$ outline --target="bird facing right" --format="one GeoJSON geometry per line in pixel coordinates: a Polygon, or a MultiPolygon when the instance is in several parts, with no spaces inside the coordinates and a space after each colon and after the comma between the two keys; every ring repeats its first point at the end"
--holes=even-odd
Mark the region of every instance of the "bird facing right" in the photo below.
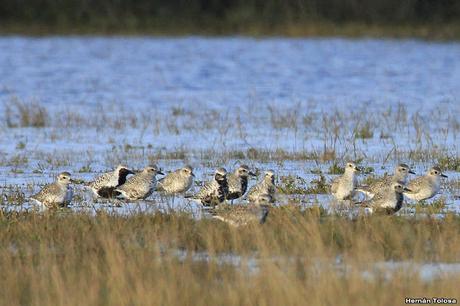
{"type": "Polygon", "coordinates": [[[128,179],[126,183],[116,188],[115,192],[117,192],[119,197],[129,200],[136,200],[145,199],[151,195],[156,185],[156,175],[163,174],[156,165],[145,167],[141,172],[137,173],[128,179]]]}
{"type": "Polygon", "coordinates": [[[157,187],[157,191],[161,192],[166,195],[171,195],[184,193],[191,188],[193,183],[193,179],[195,176],[193,172],[193,168],[189,165],[187,165],[182,168],[174,171],[168,174],[163,178],[159,180],[157,187]]]}
{"type": "Polygon", "coordinates": [[[87,185],[91,190],[96,198],[98,197],[105,198],[115,198],[115,189],[125,183],[128,175],[135,173],[124,165],[118,165],[115,170],[103,174],[97,177],[91,182],[87,185]]]}
{"type": "Polygon", "coordinates": [[[362,170],[354,163],[348,162],[345,167],[345,171],[343,175],[334,179],[331,186],[331,193],[337,200],[341,201],[351,199],[355,191],[357,183],[356,173],[362,170]]]}
{"type": "Polygon", "coordinates": [[[30,197],[30,199],[46,208],[52,208],[63,207],[67,206],[71,202],[73,195],[73,191],[70,185],[72,183],[71,176],[70,172],[61,172],[57,177],[55,182],[44,186],[38,193],[30,197]]]}
{"type": "Polygon", "coordinates": [[[228,193],[228,189],[227,172],[225,168],[218,168],[215,173],[214,178],[210,181],[206,182],[198,192],[198,193],[192,196],[186,196],[186,198],[191,198],[199,202],[204,206],[216,206],[224,202],[228,193]]]}
{"type": "Polygon", "coordinates": [[[248,193],[248,198],[250,202],[257,202],[259,201],[259,197],[264,196],[269,196],[272,203],[274,200],[276,190],[275,181],[275,174],[273,170],[269,170],[265,172],[265,174],[263,180],[251,188],[248,193]]]}
{"type": "Polygon", "coordinates": [[[380,189],[374,196],[372,199],[361,203],[361,206],[369,209],[371,213],[376,213],[393,214],[400,210],[403,204],[404,199],[404,195],[402,195],[412,191],[410,188],[405,187],[403,182],[394,182],[388,187],[380,189]]]}
{"type": "Polygon", "coordinates": [[[242,165],[236,169],[234,173],[229,174],[227,177],[229,189],[229,192],[227,196],[227,200],[232,200],[237,199],[243,196],[247,192],[248,182],[249,176],[257,176],[253,172],[252,173],[247,165],[242,165]]]}
{"type": "Polygon", "coordinates": [[[390,176],[387,175],[379,179],[378,179],[368,186],[361,186],[358,188],[356,190],[365,194],[369,198],[371,198],[382,189],[390,187],[393,183],[398,182],[405,184],[407,183],[407,179],[410,174],[416,174],[410,168],[407,164],[399,164],[395,169],[394,175],[390,176]]]}
{"type": "Polygon", "coordinates": [[[405,194],[409,198],[418,201],[429,199],[435,196],[440,191],[441,187],[441,178],[447,178],[446,174],[443,174],[440,168],[436,166],[434,166],[423,176],[417,178],[409,182],[407,187],[413,191],[405,194]]]}

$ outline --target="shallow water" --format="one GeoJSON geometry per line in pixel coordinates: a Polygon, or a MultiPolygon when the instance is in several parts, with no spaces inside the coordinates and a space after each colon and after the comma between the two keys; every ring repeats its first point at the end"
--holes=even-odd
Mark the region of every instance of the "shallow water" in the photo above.
{"type": "MultiPolygon", "coordinates": [[[[279,176],[296,175],[309,182],[317,178],[316,169],[323,171],[329,181],[333,176],[326,173],[332,161],[282,161],[236,158],[222,160],[220,152],[254,149],[273,151],[280,149],[290,152],[321,151],[334,145],[338,162],[348,159],[362,159],[362,163],[375,169],[376,174],[390,173],[397,162],[408,162],[420,176],[437,160],[433,157],[412,162],[410,152],[436,148],[458,157],[457,120],[460,108],[460,44],[411,40],[286,39],[282,38],[258,39],[239,37],[218,38],[78,37],[0,37],[0,109],[5,110],[15,98],[26,102],[37,101],[47,108],[51,123],[43,128],[11,128],[5,125],[7,114],[4,110],[0,132],[0,186],[20,185],[26,195],[38,190],[38,185],[49,182],[58,171],[71,171],[75,176],[87,180],[121,162],[138,169],[153,161],[167,170],[172,170],[187,162],[194,166],[199,180],[208,180],[217,164],[232,169],[239,163],[245,162],[261,170],[273,168],[279,176]],[[310,114],[315,117],[332,114],[337,109],[344,115],[357,114],[353,124],[368,117],[379,117],[373,137],[354,142],[352,124],[339,121],[340,135],[336,142],[332,131],[323,132],[334,122],[313,121],[311,125],[306,123],[310,114]],[[66,125],[65,116],[77,116],[108,120],[114,117],[123,119],[133,114],[136,118],[144,116],[144,122],[118,128],[88,125],[95,122],[66,125]],[[394,111],[401,107],[407,112],[407,122],[403,129],[391,127],[396,123],[383,121],[379,116],[390,109],[394,111]],[[186,151],[185,158],[154,158],[156,152],[186,151]],[[289,127],[277,115],[295,116],[295,127],[289,127]],[[214,155],[208,156],[205,150],[215,150],[214,155]],[[396,147],[402,154],[392,154],[396,147]],[[416,126],[425,134],[419,136],[416,126]],[[98,117],[100,113],[107,113],[107,117],[98,117]],[[389,138],[380,136],[389,133],[389,138]]],[[[449,210],[459,210],[458,172],[448,171],[450,187],[443,190],[449,210]]],[[[301,195],[303,203],[330,202],[327,195],[301,195]]]]}
{"type": "Polygon", "coordinates": [[[401,102],[410,104],[413,108],[430,110],[434,105],[458,106],[460,87],[460,43],[438,43],[410,40],[276,39],[256,39],[237,37],[211,39],[196,37],[183,38],[63,37],[30,38],[24,37],[4,37],[0,39],[1,102],[5,104],[12,95],[22,98],[35,98],[43,102],[60,106],[78,103],[87,106],[106,103],[141,104],[158,108],[167,105],[181,103],[197,103],[214,107],[246,107],[251,95],[262,103],[294,103],[298,100],[313,100],[326,109],[334,106],[353,106],[357,104],[368,104],[372,107],[384,107],[401,102]]]}

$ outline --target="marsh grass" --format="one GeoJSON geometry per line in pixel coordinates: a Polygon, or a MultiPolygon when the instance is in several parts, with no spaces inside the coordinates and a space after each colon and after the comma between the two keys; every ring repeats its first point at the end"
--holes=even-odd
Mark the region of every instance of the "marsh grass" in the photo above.
{"type": "Polygon", "coordinates": [[[442,196],[432,201],[421,201],[412,206],[415,208],[416,213],[422,214],[420,213],[437,214],[442,213],[444,212],[447,205],[447,202],[445,197],[442,196]]]}
{"type": "MultiPolygon", "coordinates": [[[[415,216],[396,216],[349,219],[342,216],[327,214],[321,203],[325,200],[316,194],[326,193],[331,176],[343,173],[344,161],[354,160],[363,165],[367,174],[375,170],[365,164],[370,161],[396,162],[407,158],[410,162],[427,163],[439,161],[443,168],[457,171],[455,155],[442,140],[434,147],[431,133],[454,139],[460,130],[455,117],[429,131],[419,115],[409,114],[403,105],[372,116],[359,137],[354,128],[360,126],[364,112],[298,113],[292,109],[272,108],[267,118],[242,112],[233,116],[204,109],[201,115],[178,105],[170,109],[174,122],[165,123],[156,112],[149,117],[126,111],[126,118],[102,114],[106,109],[86,115],[69,110],[48,116],[43,126],[32,130],[43,136],[45,143],[62,139],[81,144],[87,131],[117,136],[100,142],[107,146],[99,152],[71,150],[43,151],[30,139],[13,142],[17,151],[0,157],[0,166],[16,173],[25,172],[26,181],[31,179],[30,172],[49,176],[65,168],[89,178],[102,164],[108,168],[120,163],[137,166],[158,162],[161,166],[188,163],[208,168],[245,162],[257,169],[259,174],[269,167],[280,172],[280,192],[288,195],[288,205],[271,209],[267,223],[236,229],[214,220],[192,218],[185,213],[113,215],[102,210],[92,215],[69,211],[60,211],[42,214],[6,212],[7,206],[20,205],[40,186],[3,186],[0,202],[6,209],[0,213],[0,304],[69,305],[206,305],[211,304],[242,305],[369,305],[402,305],[405,296],[458,296],[459,272],[425,280],[416,268],[419,263],[457,263],[460,259],[460,216],[448,213],[436,217],[449,204],[445,197],[415,209],[415,216]],[[251,146],[251,136],[267,129],[274,138],[295,137],[296,142],[318,140],[318,147],[281,148],[275,145],[268,148],[251,146]],[[212,135],[213,146],[197,149],[179,145],[173,149],[161,147],[154,136],[187,135],[212,135]],[[371,130],[374,135],[387,135],[380,141],[393,149],[378,156],[361,153],[366,143],[377,139],[360,140],[371,130]],[[299,171],[311,168],[318,178],[310,181],[297,175],[285,175],[293,167],[299,171]],[[383,262],[408,262],[413,268],[392,270],[376,265],[383,262]],[[226,139],[238,140],[238,146],[221,148],[218,144],[226,139]],[[396,134],[410,141],[407,147],[396,145],[396,134]],[[304,208],[305,198],[313,199],[314,204],[304,208]],[[119,141],[118,135],[128,135],[127,140],[119,141]]],[[[448,185],[452,194],[458,193],[458,181],[450,179],[448,185]]],[[[19,117],[10,116],[12,124],[5,131],[21,126],[19,117]]],[[[84,205],[82,194],[77,191],[73,202],[84,205]]],[[[434,112],[431,119],[438,122],[443,114],[434,112]]],[[[368,184],[374,178],[373,174],[366,177],[368,184]]]]}
{"type": "Polygon", "coordinates": [[[30,127],[39,128],[47,126],[49,119],[49,115],[47,109],[40,103],[36,101],[28,102],[22,101],[16,98],[12,98],[10,102],[6,105],[5,112],[5,117],[6,123],[9,128],[26,127],[30,127]]]}
{"type": "Polygon", "coordinates": [[[443,169],[447,170],[456,171],[460,171],[460,157],[459,157],[455,155],[442,155],[438,157],[438,159],[437,164],[443,169]]]}
{"type": "Polygon", "coordinates": [[[278,192],[283,194],[292,195],[318,194],[325,194],[329,192],[329,185],[326,178],[323,174],[319,174],[318,178],[314,179],[309,182],[305,179],[301,177],[297,176],[290,175],[286,176],[281,176],[278,185],[278,192]]]}
{"type": "Polygon", "coordinates": [[[368,305],[371,299],[373,305],[395,305],[404,303],[403,297],[421,294],[425,295],[458,297],[459,274],[446,275],[442,278],[422,279],[416,269],[395,270],[389,277],[388,272],[372,265],[383,261],[452,262],[460,261],[460,218],[449,214],[444,220],[429,219],[419,220],[396,217],[381,217],[352,220],[332,216],[323,217],[318,210],[310,209],[302,212],[295,208],[286,207],[281,209],[272,209],[266,224],[234,229],[214,220],[194,220],[183,214],[168,214],[119,216],[102,213],[96,215],[51,213],[45,214],[21,213],[3,213],[0,217],[0,267],[2,274],[0,281],[0,303],[5,305],[20,304],[47,305],[196,305],[222,304],[231,305],[306,305],[368,305]]]}
{"type": "MultiPolygon", "coordinates": [[[[113,135],[98,141],[111,148],[107,155],[113,157],[105,162],[111,165],[113,161],[126,160],[130,156],[144,158],[148,155],[155,159],[172,159],[211,158],[219,157],[224,162],[230,159],[245,159],[262,161],[305,160],[320,162],[355,160],[364,160],[368,162],[386,162],[390,160],[411,160],[417,162],[426,162],[437,163],[450,170],[460,169],[459,163],[451,146],[460,131],[460,124],[456,118],[439,110],[433,110],[431,120],[440,123],[433,127],[427,126],[425,117],[417,112],[409,114],[403,104],[369,116],[365,109],[357,109],[352,112],[341,112],[338,108],[329,112],[319,111],[305,111],[314,108],[313,102],[298,103],[293,106],[283,108],[270,106],[263,112],[249,112],[239,109],[231,113],[222,113],[210,108],[203,108],[200,112],[180,105],[171,107],[169,111],[172,115],[170,120],[164,120],[163,114],[145,109],[140,109],[136,112],[99,105],[94,106],[97,111],[85,112],[80,109],[51,110],[47,105],[36,101],[21,101],[13,97],[4,116],[4,126],[9,129],[21,127],[37,127],[36,133],[42,133],[44,140],[52,142],[63,141],[80,141],[89,135],[113,135]],[[162,148],[153,139],[174,139],[179,135],[185,139],[192,137],[205,143],[201,149],[187,147],[186,142],[178,143],[175,148],[162,148]],[[267,130],[270,135],[270,140],[280,145],[265,147],[260,143],[260,137],[267,139],[267,130]],[[375,154],[369,154],[368,145],[375,146],[377,141],[383,149],[375,154]],[[285,139],[292,139],[290,146],[283,146],[285,139]],[[408,140],[404,146],[400,139],[408,140]],[[374,135],[383,135],[380,139],[374,135]],[[234,144],[229,145],[229,138],[234,144]],[[369,117],[364,121],[363,117],[369,117]]],[[[18,151],[32,151],[34,144],[15,139],[18,151]]]]}

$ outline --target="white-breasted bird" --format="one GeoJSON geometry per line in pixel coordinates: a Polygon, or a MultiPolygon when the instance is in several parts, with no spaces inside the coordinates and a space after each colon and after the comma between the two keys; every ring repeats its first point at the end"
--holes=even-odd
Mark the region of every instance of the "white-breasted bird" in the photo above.
{"type": "Polygon", "coordinates": [[[167,195],[179,194],[184,193],[190,189],[193,183],[194,176],[193,169],[190,165],[186,165],[180,169],[178,169],[168,174],[163,178],[158,181],[157,188],[156,190],[163,193],[167,195]]]}
{"type": "Polygon", "coordinates": [[[254,203],[259,201],[259,197],[264,196],[264,197],[269,195],[271,203],[275,201],[276,186],[275,185],[275,174],[273,170],[270,170],[266,171],[263,179],[249,190],[248,195],[248,199],[250,202],[254,202],[254,203]]]}
{"type": "Polygon", "coordinates": [[[117,193],[117,197],[129,200],[136,200],[145,199],[150,196],[153,192],[156,186],[156,175],[160,174],[161,175],[163,174],[159,168],[155,165],[152,165],[145,168],[140,172],[128,178],[126,182],[122,185],[116,188],[115,191],[117,193]]]}
{"type": "Polygon", "coordinates": [[[195,195],[189,196],[184,196],[187,198],[191,198],[199,202],[205,206],[216,206],[224,202],[228,192],[227,172],[225,168],[218,168],[215,173],[213,179],[205,183],[201,188],[195,195]]]}
{"type": "Polygon", "coordinates": [[[404,194],[407,194],[407,192],[411,192],[410,188],[405,187],[403,182],[394,182],[390,185],[377,191],[372,199],[360,203],[362,207],[366,208],[369,213],[393,214],[397,212],[401,209],[404,201],[404,194]]]}
{"type": "Polygon", "coordinates": [[[73,196],[73,190],[70,184],[73,182],[71,178],[71,174],[68,172],[62,172],[57,176],[56,181],[50,184],[45,185],[38,193],[30,197],[31,200],[41,205],[45,208],[51,208],[64,207],[70,204],[73,196]]]}
{"type": "Polygon", "coordinates": [[[118,165],[115,170],[105,173],[97,177],[92,181],[87,184],[87,185],[91,190],[96,198],[98,197],[105,198],[113,198],[116,196],[115,189],[125,183],[128,175],[135,173],[127,167],[122,165],[118,165]]]}
{"type": "Polygon", "coordinates": [[[434,166],[423,176],[417,178],[409,182],[406,186],[412,191],[404,194],[410,199],[418,201],[429,199],[435,196],[440,191],[441,187],[441,178],[447,178],[447,177],[438,166],[434,166]]]}
{"type": "Polygon", "coordinates": [[[395,169],[395,174],[390,176],[386,175],[383,177],[378,179],[373,182],[368,186],[361,186],[355,189],[360,192],[366,195],[366,197],[371,198],[382,189],[385,188],[391,187],[392,183],[399,182],[406,185],[409,174],[416,174],[410,168],[407,164],[399,164],[395,169]]]}
{"type": "Polygon", "coordinates": [[[356,173],[362,170],[353,162],[348,162],[345,167],[345,171],[343,175],[334,179],[331,186],[331,192],[334,197],[339,201],[351,199],[355,191],[357,184],[357,180],[356,173]]]}
{"type": "Polygon", "coordinates": [[[241,197],[246,193],[248,186],[248,182],[249,176],[257,176],[253,172],[252,173],[247,165],[242,165],[236,169],[234,173],[228,174],[227,176],[229,191],[227,196],[227,200],[232,200],[237,199],[241,197]]]}

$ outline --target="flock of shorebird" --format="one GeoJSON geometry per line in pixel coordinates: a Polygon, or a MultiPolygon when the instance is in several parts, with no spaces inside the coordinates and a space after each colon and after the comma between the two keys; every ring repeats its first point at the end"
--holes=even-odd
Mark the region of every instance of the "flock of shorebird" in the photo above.
{"type": "MultiPolygon", "coordinates": [[[[132,201],[147,199],[154,191],[166,195],[180,195],[200,203],[205,207],[210,207],[214,218],[227,222],[233,225],[242,225],[253,221],[264,222],[268,214],[268,207],[275,202],[276,187],[275,182],[275,174],[273,170],[266,171],[262,180],[255,185],[247,193],[249,176],[257,176],[247,165],[241,165],[232,173],[227,173],[226,168],[218,168],[210,181],[205,182],[197,193],[193,194],[186,193],[192,187],[194,180],[193,168],[188,165],[169,173],[161,179],[157,180],[157,175],[164,175],[156,165],[146,167],[141,171],[135,172],[127,167],[119,165],[115,170],[102,174],[84,185],[92,191],[95,198],[118,199],[132,201]],[[248,199],[249,205],[231,205],[223,209],[216,209],[219,204],[238,199],[248,199]]],[[[407,164],[400,164],[396,167],[394,175],[387,175],[374,181],[369,186],[358,186],[357,173],[362,170],[355,164],[350,162],[346,164],[344,174],[336,178],[332,182],[330,191],[339,204],[346,203],[353,203],[365,208],[366,212],[392,214],[400,210],[405,197],[418,201],[432,198],[440,191],[441,177],[446,177],[438,166],[432,167],[425,175],[408,182],[408,174],[415,174],[407,164]],[[359,202],[353,200],[357,193],[365,194],[366,200],[359,202]]],[[[30,199],[46,208],[67,206],[71,202],[73,194],[72,183],[82,183],[71,179],[71,173],[63,172],[57,176],[56,182],[44,186],[41,191],[34,195],[30,199]]]]}

